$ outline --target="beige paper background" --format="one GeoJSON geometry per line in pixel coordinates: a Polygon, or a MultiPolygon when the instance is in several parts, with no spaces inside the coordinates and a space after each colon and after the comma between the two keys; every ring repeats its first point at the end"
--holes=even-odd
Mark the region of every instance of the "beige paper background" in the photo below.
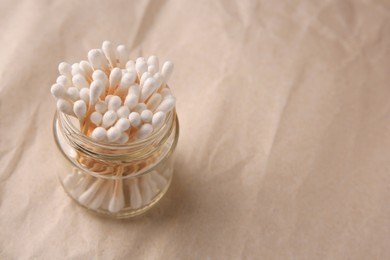
{"type": "Polygon", "coordinates": [[[0,1],[0,259],[390,259],[390,5],[388,1],[334,1],[229,1],[68,1],[0,1]],[[98,47],[106,39],[129,46],[134,56],[156,54],[163,60],[170,59],[176,63],[171,83],[178,100],[177,107],[181,125],[181,134],[176,154],[175,177],[168,193],[158,206],[142,217],[127,221],[110,220],[89,214],[70,200],[63,191],[56,177],[56,161],[60,159],[52,138],[51,125],[55,104],[48,90],[56,77],[58,63],[62,61],[75,62],[85,58],[89,49],[98,47]]]}

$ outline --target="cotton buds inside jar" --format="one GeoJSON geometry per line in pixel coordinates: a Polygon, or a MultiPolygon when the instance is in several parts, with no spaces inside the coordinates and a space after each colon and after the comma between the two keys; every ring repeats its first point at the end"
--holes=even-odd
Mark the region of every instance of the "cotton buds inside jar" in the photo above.
{"type": "Polygon", "coordinates": [[[67,193],[81,205],[96,212],[120,218],[140,214],[157,202],[168,188],[173,172],[173,154],[178,138],[178,124],[175,107],[176,100],[167,84],[173,70],[173,63],[169,61],[162,63],[161,68],[157,56],[151,56],[147,58],[141,57],[132,60],[127,49],[122,45],[115,48],[112,43],[105,41],[100,49],[93,49],[88,52],[88,59],[71,65],[62,61],[58,68],[60,74],[50,90],[57,103],[57,112],[54,122],[54,136],[59,148],[68,160],[68,170],[60,173],[60,179],[67,193]]]}

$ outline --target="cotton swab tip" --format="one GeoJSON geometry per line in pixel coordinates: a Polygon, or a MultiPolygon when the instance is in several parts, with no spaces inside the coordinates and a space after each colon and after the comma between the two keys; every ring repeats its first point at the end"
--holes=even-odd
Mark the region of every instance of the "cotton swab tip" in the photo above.
{"type": "Polygon", "coordinates": [[[99,141],[103,141],[105,140],[107,136],[107,132],[105,128],[101,127],[99,127],[95,128],[92,132],[91,137],[96,140],[99,141]]]}
{"type": "Polygon", "coordinates": [[[80,120],[82,120],[86,113],[87,108],[86,107],[86,103],[82,100],[78,100],[74,103],[73,110],[75,114],[79,119],[80,120]]]}
{"type": "Polygon", "coordinates": [[[120,138],[121,134],[121,132],[119,128],[115,126],[111,127],[107,132],[107,137],[108,141],[113,142],[114,142],[118,139],[120,138]]]}

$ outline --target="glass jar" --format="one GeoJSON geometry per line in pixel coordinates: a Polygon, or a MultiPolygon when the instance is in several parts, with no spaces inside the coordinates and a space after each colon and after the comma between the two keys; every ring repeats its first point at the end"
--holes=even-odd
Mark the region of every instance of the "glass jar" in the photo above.
{"type": "Polygon", "coordinates": [[[80,205],[95,213],[116,218],[125,218],[138,215],[146,211],[158,202],[166,192],[171,182],[173,171],[173,154],[177,144],[179,133],[179,127],[176,112],[173,110],[168,113],[163,126],[145,139],[122,145],[118,144],[105,144],[97,142],[83,134],[77,127],[77,120],[59,111],[55,115],[53,123],[54,138],[57,145],[64,158],[64,166],[57,171],[61,183],[67,194],[80,205]]]}

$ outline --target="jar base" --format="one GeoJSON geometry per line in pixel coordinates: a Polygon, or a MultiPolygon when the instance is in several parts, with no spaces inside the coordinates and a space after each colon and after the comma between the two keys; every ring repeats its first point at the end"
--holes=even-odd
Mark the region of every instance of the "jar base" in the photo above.
{"type": "Polygon", "coordinates": [[[171,185],[172,175],[165,187],[160,191],[158,193],[150,202],[138,209],[133,209],[129,207],[123,209],[118,212],[114,213],[106,210],[98,210],[100,209],[95,210],[87,207],[79,202],[77,199],[72,196],[68,190],[64,185],[60,177],[59,178],[61,185],[66,194],[79,206],[91,213],[98,216],[111,218],[114,219],[126,219],[135,217],[143,214],[156,205],[162,198],[166,193],[171,185]]]}

